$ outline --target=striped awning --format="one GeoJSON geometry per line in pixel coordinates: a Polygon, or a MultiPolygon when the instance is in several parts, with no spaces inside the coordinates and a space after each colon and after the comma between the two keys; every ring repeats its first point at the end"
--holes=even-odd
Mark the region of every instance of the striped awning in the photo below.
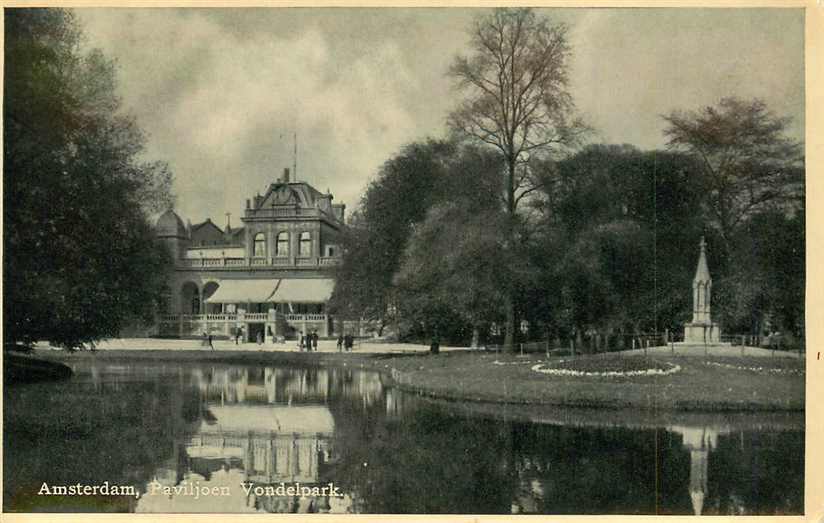
{"type": "Polygon", "coordinates": [[[294,279],[282,279],[276,289],[270,301],[278,303],[325,303],[330,299],[334,286],[334,279],[311,279],[307,278],[301,279],[296,278],[294,279]]]}
{"type": "Polygon", "coordinates": [[[271,302],[271,298],[280,280],[274,279],[259,279],[255,280],[220,280],[218,289],[205,301],[208,303],[263,303],[271,302]]]}

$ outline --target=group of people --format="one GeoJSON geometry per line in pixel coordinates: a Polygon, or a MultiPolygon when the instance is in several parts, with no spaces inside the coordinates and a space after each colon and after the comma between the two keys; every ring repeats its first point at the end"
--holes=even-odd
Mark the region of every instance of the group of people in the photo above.
{"type": "Polygon", "coordinates": [[[318,351],[318,344],[319,336],[316,330],[307,334],[301,333],[300,337],[298,338],[300,351],[318,351]]]}
{"type": "MultiPolygon", "coordinates": [[[[317,351],[319,336],[317,330],[307,333],[301,332],[298,338],[298,347],[300,351],[317,351]]],[[[339,352],[345,351],[351,352],[354,345],[354,336],[350,333],[344,334],[340,334],[337,341],[337,347],[339,352]]],[[[234,340],[236,345],[245,340],[245,334],[243,328],[239,327],[234,332],[234,340]]],[[[203,345],[215,350],[213,343],[213,336],[207,332],[203,332],[203,345]]],[[[263,331],[257,333],[256,340],[259,345],[263,343],[263,331]]]]}
{"type": "Polygon", "coordinates": [[[341,352],[345,349],[346,352],[351,352],[354,344],[354,336],[348,332],[346,335],[340,334],[338,338],[337,343],[338,352],[341,352]]]}

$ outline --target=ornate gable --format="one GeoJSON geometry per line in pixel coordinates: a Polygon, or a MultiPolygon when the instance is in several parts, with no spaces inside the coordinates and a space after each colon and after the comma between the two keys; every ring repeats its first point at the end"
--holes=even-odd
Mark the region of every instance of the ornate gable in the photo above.
{"type": "Polygon", "coordinates": [[[271,184],[268,190],[262,199],[259,208],[264,208],[276,206],[294,206],[298,205],[302,207],[309,207],[301,196],[300,192],[293,187],[286,183],[278,183],[276,184],[271,184]]]}

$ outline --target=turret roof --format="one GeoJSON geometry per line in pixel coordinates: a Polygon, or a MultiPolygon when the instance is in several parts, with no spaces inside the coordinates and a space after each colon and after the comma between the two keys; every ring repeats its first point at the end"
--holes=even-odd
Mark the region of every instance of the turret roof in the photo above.
{"type": "Polygon", "coordinates": [[[159,237],[181,237],[185,238],[187,235],[186,228],[180,217],[171,208],[158,218],[156,226],[156,235],[159,237]]]}

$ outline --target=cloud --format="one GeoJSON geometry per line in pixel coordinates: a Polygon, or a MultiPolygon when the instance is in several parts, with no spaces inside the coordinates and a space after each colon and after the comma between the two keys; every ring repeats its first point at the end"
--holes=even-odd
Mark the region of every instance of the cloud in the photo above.
{"type": "MultiPolygon", "coordinates": [[[[119,10],[80,10],[90,45],[103,48],[107,53],[118,58],[124,105],[134,113],[149,136],[149,155],[169,161],[175,174],[179,212],[196,222],[210,216],[220,219],[225,211],[238,217],[245,199],[262,190],[293,164],[294,132],[298,133],[298,175],[322,190],[330,187],[337,200],[354,207],[368,179],[391,154],[408,141],[440,132],[439,125],[446,108],[430,102],[433,87],[420,84],[421,75],[410,69],[416,60],[395,34],[358,33],[358,27],[334,28],[335,18],[309,19],[298,28],[276,16],[281,10],[260,11],[273,24],[265,26],[254,23],[248,32],[206,10],[139,9],[119,10]],[[421,105],[436,105],[435,119],[428,110],[419,110],[421,105]]],[[[234,23],[252,23],[243,16],[234,23]]]]}
{"type": "MultiPolygon", "coordinates": [[[[380,165],[409,141],[443,135],[445,117],[458,98],[444,74],[455,54],[466,52],[466,30],[477,9],[77,9],[91,46],[99,47],[118,60],[122,100],[149,135],[148,156],[168,161],[175,174],[179,213],[195,222],[210,217],[222,224],[224,212],[232,212],[235,226],[246,199],[269,186],[293,160],[293,133],[298,132],[298,177],[332,193],[352,209],[380,165]]],[[[796,137],[803,137],[803,9],[546,9],[542,13],[570,25],[573,54],[570,66],[571,90],[579,109],[600,132],[595,139],[650,148],[663,146],[661,113],[715,103],[722,96],[762,97],[779,114],[794,116],[796,137]]]]}
{"type": "Polygon", "coordinates": [[[574,51],[571,88],[580,109],[587,114],[605,141],[634,144],[643,148],[663,147],[663,124],[659,115],[678,109],[690,110],[717,103],[722,97],[733,95],[745,98],[761,97],[776,113],[795,117],[792,132],[796,138],[803,139],[804,116],[803,111],[803,9],[599,9],[586,11],[573,27],[571,38],[574,51]]]}

